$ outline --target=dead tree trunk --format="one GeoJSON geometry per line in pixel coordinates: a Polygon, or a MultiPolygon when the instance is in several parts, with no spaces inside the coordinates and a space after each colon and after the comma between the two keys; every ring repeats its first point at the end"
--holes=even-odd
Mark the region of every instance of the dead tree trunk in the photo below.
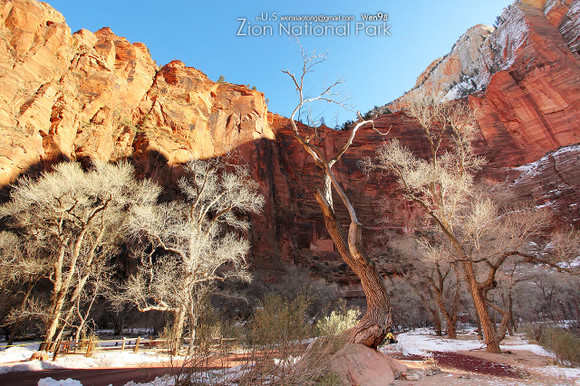
{"type": "Polygon", "coordinates": [[[381,344],[388,330],[392,326],[391,307],[383,281],[372,263],[362,251],[361,242],[361,227],[355,209],[342,186],[333,175],[332,168],[348,150],[354,139],[359,128],[369,123],[378,134],[387,135],[376,130],[372,120],[363,120],[359,113],[359,122],[353,128],[346,142],[333,157],[327,157],[322,148],[314,145],[310,142],[313,136],[304,136],[296,124],[295,116],[308,103],[319,101],[341,104],[331,98],[334,87],[341,82],[336,82],[329,86],[319,96],[308,98],[304,98],[304,79],[307,73],[312,71],[312,67],[321,62],[321,57],[306,57],[303,51],[303,68],[299,77],[286,70],[282,71],[289,76],[296,88],[298,96],[298,102],[290,117],[290,121],[295,137],[323,173],[323,181],[321,189],[317,191],[315,195],[322,212],[326,228],[341,257],[359,278],[366,298],[367,306],[366,313],[355,327],[345,332],[348,336],[347,342],[358,343],[374,348],[381,344]],[[349,213],[350,223],[346,237],[335,215],[332,196],[334,190],[349,213]]]}
{"type": "Polygon", "coordinates": [[[349,231],[348,242],[339,226],[333,210],[318,191],[316,197],[322,211],[326,228],[338,251],[344,261],[360,279],[367,304],[366,313],[356,326],[347,332],[349,336],[348,341],[352,343],[359,343],[374,348],[378,347],[383,341],[392,323],[390,303],[383,283],[371,261],[359,251],[360,232],[352,222],[349,231]]]}

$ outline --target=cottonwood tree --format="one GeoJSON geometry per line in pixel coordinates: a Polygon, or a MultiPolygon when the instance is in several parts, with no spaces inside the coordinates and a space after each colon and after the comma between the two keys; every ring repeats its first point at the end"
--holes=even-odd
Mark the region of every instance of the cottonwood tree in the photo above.
{"type": "Polygon", "coordinates": [[[359,122],[352,128],[348,138],[339,151],[332,155],[325,154],[324,147],[316,144],[315,135],[309,135],[305,132],[303,127],[297,124],[296,117],[305,106],[315,102],[339,103],[335,98],[334,89],[341,82],[336,82],[330,85],[317,96],[311,97],[305,96],[304,87],[305,76],[312,71],[315,66],[324,60],[324,56],[307,56],[303,50],[302,55],[303,60],[301,72],[298,76],[287,70],[282,70],[290,79],[297,92],[298,101],[290,116],[290,121],[294,136],[322,173],[322,183],[315,193],[316,200],[320,207],[326,228],[340,255],[345,262],[359,278],[366,298],[367,308],[365,314],[355,327],[346,332],[348,342],[359,343],[374,348],[382,343],[388,328],[392,325],[391,307],[383,281],[372,262],[363,250],[361,242],[362,238],[362,226],[355,209],[342,184],[336,177],[332,168],[343,156],[352,144],[359,129],[366,126],[376,130],[372,120],[362,120],[359,113],[359,122]],[[336,216],[333,201],[333,192],[337,194],[341,202],[347,210],[350,222],[346,235],[336,216]]]}
{"type": "Polygon", "coordinates": [[[42,318],[45,326],[44,339],[40,349],[49,350],[53,348],[57,337],[66,326],[70,326],[76,303],[85,295],[86,286],[93,275],[107,265],[116,246],[121,242],[126,223],[136,208],[152,205],[160,190],[149,181],[136,181],[133,167],[126,163],[112,164],[97,162],[87,171],[83,170],[80,164],[71,162],[58,164],[52,172],[45,172],[37,180],[22,178],[11,192],[10,201],[0,207],[0,216],[6,221],[8,230],[16,237],[13,241],[20,251],[11,257],[3,256],[2,266],[3,274],[8,281],[25,281],[30,283],[30,288],[45,282],[50,283],[50,298],[45,302],[26,293],[21,309],[12,314],[42,318]]]}
{"type": "Polygon", "coordinates": [[[525,271],[519,268],[520,273],[519,277],[527,278],[513,288],[513,300],[514,314],[520,319],[527,322],[549,321],[554,322],[561,320],[580,320],[580,305],[578,301],[578,294],[580,290],[580,277],[575,276],[552,269],[547,270],[536,266],[528,266],[525,271]]]}
{"type": "Polygon", "coordinates": [[[457,328],[458,316],[461,304],[461,287],[460,272],[457,263],[451,258],[450,258],[446,249],[435,243],[424,241],[420,253],[423,257],[422,262],[424,264],[422,270],[422,275],[429,289],[431,296],[445,320],[446,330],[446,334],[449,339],[457,339],[457,328]]]}
{"type": "MultiPolygon", "coordinates": [[[[478,191],[473,178],[486,162],[474,154],[471,143],[476,127],[473,115],[467,103],[454,101],[446,104],[435,104],[430,101],[419,101],[411,104],[408,112],[420,122],[429,146],[429,153],[427,159],[420,158],[395,139],[379,149],[374,160],[368,163],[368,168],[384,170],[396,176],[404,198],[419,205],[434,225],[433,230],[440,234],[439,241],[446,249],[451,261],[462,266],[465,282],[470,292],[483,332],[488,352],[500,352],[499,342],[504,338],[508,322],[503,319],[497,331],[490,318],[489,308],[500,312],[501,307],[488,298],[489,292],[497,286],[496,275],[506,260],[513,259],[556,266],[554,258],[566,259],[574,255],[566,245],[573,245],[578,235],[557,241],[554,248],[538,248],[530,248],[530,242],[542,238],[545,233],[546,213],[532,208],[510,206],[500,207],[483,191],[478,191]]],[[[505,317],[510,314],[501,312],[505,317]]]]}
{"type": "Polygon", "coordinates": [[[234,279],[247,281],[251,279],[246,258],[250,245],[244,234],[250,225],[243,215],[260,213],[264,201],[256,182],[252,180],[246,168],[241,166],[228,166],[221,160],[190,161],[184,166],[185,176],[179,180],[178,186],[185,197],[185,201],[175,201],[145,208],[134,217],[130,227],[134,238],[141,247],[134,251],[141,263],[136,274],[130,277],[123,296],[143,312],[155,310],[173,314],[173,323],[171,336],[173,353],[180,348],[185,323],[189,322],[191,348],[195,340],[195,332],[205,299],[218,283],[234,279]]]}
{"type": "Polygon", "coordinates": [[[442,334],[442,325],[441,314],[445,320],[446,334],[450,339],[456,339],[458,316],[461,304],[461,282],[456,264],[447,255],[447,251],[439,245],[425,237],[418,238],[406,236],[392,239],[388,244],[401,253],[405,260],[404,276],[413,290],[421,300],[426,310],[431,314],[437,336],[442,334]]]}

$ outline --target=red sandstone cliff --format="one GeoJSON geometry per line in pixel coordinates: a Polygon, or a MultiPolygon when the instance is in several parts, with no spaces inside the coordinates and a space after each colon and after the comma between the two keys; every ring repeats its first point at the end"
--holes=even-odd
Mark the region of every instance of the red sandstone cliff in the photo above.
{"type": "MultiPolygon", "coordinates": [[[[348,268],[338,260],[326,235],[313,194],[320,181],[319,172],[292,136],[287,119],[267,112],[263,94],[237,85],[211,82],[203,73],[176,60],[159,68],[142,43],[131,43],[106,28],[93,33],[82,29],[72,35],[62,16],[48,5],[31,0],[0,0],[0,172],[0,185],[5,185],[30,167],[54,158],[134,159],[143,173],[169,184],[178,172],[175,166],[192,158],[207,158],[229,153],[248,164],[267,198],[263,216],[254,218],[252,237],[256,264],[266,267],[277,264],[280,258],[309,265],[313,271],[348,282],[348,268]]],[[[580,222],[578,187],[580,161],[577,147],[557,151],[526,168],[512,168],[535,161],[556,148],[580,142],[578,107],[580,103],[580,75],[578,49],[580,1],[529,1],[505,11],[502,24],[495,30],[477,25],[461,38],[447,57],[435,61],[418,79],[416,90],[395,102],[402,106],[413,93],[436,91],[441,97],[454,98],[461,82],[474,86],[469,103],[476,108],[481,133],[474,147],[491,161],[484,176],[497,182],[506,180],[521,198],[530,198],[552,207],[561,218],[576,224],[580,222]],[[474,79],[461,76],[478,69],[474,79]]],[[[376,236],[386,229],[409,230],[419,212],[399,198],[393,180],[363,175],[357,161],[371,155],[386,138],[364,128],[335,170],[339,179],[344,181],[366,227],[370,245],[376,245],[376,236]]],[[[418,124],[401,112],[377,117],[377,128],[391,128],[391,134],[420,154],[427,154],[418,124]]],[[[331,153],[343,143],[348,133],[320,128],[318,141],[331,153]]],[[[391,270],[386,261],[378,261],[381,271],[391,270]]]]}
{"type": "Polygon", "coordinates": [[[150,151],[157,151],[173,165],[190,159],[211,157],[225,153],[241,144],[260,138],[275,138],[266,119],[266,107],[262,93],[250,90],[243,86],[212,82],[200,71],[175,60],[160,69],[152,59],[146,46],[141,43],[131,43],[106,28],[93,33],[84,29],[72,34],[63,17],[48,5],[34,0],[1,0],[0,5],[0,119],[2,134],[0,141],[0,184],[5,185],[28,167],[42,161],[63,156],[69,159],[87,157],[112,160],[150,151]]]}

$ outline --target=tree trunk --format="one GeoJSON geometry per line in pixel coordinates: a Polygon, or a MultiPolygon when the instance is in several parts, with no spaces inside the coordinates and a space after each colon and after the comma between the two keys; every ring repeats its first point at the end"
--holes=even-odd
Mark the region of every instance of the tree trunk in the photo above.
{"type": "Polygon", "coordinates": [[[175,313],[175,317],[173,325],[172,333],[171,352],[172,355],[177,355],[181,346],[181,342],[182,338],[185,319],[186,314],[184,309],[180,307],[175,313]]]}
{"type": "Polygon", "coordinates": [[[477,326],[477,331],[478,339],[481,341],[483,341],[483,334],[482,330],[481,323],[477,314],[477,312],[476,311],[475,319],[477,326]]]}
{"type": "Polygon", "coordinates": [[[486,351],[494,353],[501,353],[498,340],[497,342],[495,331],[490,318],[489,313],[474,273],[472,264],[469,260],[463,263],[465,274],[469,285],[474,305],[480,324],[486,346],[486,351]]]}
{"type": "Polygon", "coordinates": [[[447,320],[447,337],[450,339],[457,339],[457,331],[456,320],[454,321],[455,322],[447,320]]]}
{"type": "MultiPolygon", "coordinates": [[[[437,296],[437,303],[444,317],[446,326],[446,334],[449,339],[457,339],[456,330],[457,318],[456,314],[452,315],[446,308],[440,296],[437,296]]],[[[441,326],[441,321],[439,323],[441,326]]]]}
{"type": "Polygon", "coordinates": [[[81,334],[85,324],[85,320],[81,320],[79,324],[76,329],[75,337],[75,341],[78,342],[80,341],[81,334]]]}
{"type": "Polygon", "coordinates": [[[347,331],[349,343],[358,343],[373,348],[378,347],[383,341],[389,328],[392,324],[391,307],[384,284],[374,266],[359,250],[360,234],[357,225],[352,223],[349,229],[348,244],[339,226],[333,210],[321,193],[317,191],[316,198],[322,211],[326,228],[338,251],[344,261],[359,278],[366,298],[367,306],[366,313],[355,327],[347,331]]]}
{"type": "Polygon", "coordinates": [[[439,312],[436,308],[430,309],[430,313],[431,312],[434,325],[435,334],[438,336],[442,336],[442,323],[439,312]]]}
{"type": "Polygon", "coordinates": [[[447,334],[448,338],[453,339],[457,339],[457,332],[458,314],[460,305],[461,295],[461,283],[459,270],[456,264],[453,264],[452,268],[455,274],[456,281],[454,291],[454,296],[453,303],[449,312],[447,319],[447,334]]]}
{"type": "Polygon", "coordinates": [[[47,350],[52,350],[53,343],[53,339],[57,331],[63,306],[64,306],[65,294],[62,290],[56,297],[50,312],[49,321],[45,330],[45,337],[43,342],[40,346],[40,351],[47,350]]]}
{"type": "MultiPolygon", "coordinates": [[[[457,316],[457,311],[454,305],[450,311],[448,311],[442,299],[441,292],[437,292],[435,296],[436,296],[436,302],[439,308],[445,319],[446,325],[446,333],[448,338],[453,339],[457,338],[456,332],[457,316]]],[[[441,321],[438,315],[439,321],[439,326],[441,326],[441,321]]],[[[433,312],[438,313],[435,309],[433,312]]],[[[442,335],[441,333],[437,335],[442,335]]]]}
{"type": "Polygon", "coordinates": [[[115,312],[114,314],[113,321],[114,333],[117,337],[123,335],[123,332],[125,323],[125,319],[123,313],[124,312],[115,312]]]}
{"type": "Polygon", "coordinates": [[[517,329],[516,322],[513,311],[513,306],[512,289],[510,288],[508,293],[507,296],[507,311],[509,314],[509,319],[507,328],[510,335],[511,336],[515,335],[514,334],[517,329]]]}
{"type": "Polygon", "coordinates": [[[194,351],[196,335],[198,324],[198,318],[196,313],[191,310],[190,310],[189,314],[190,334],[190,344],[188,350],[188,354],[192,354],[194,351]]]}

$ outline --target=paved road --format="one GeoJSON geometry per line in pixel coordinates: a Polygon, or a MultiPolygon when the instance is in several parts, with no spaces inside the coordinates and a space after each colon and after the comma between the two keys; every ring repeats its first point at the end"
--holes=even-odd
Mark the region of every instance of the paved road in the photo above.
{"type": "Polygon", "coordinates": [[[139,382],[145,382],[153,380],[155,377],[171,373],[173,369],[170,367],[145,367],[143,368],[122,368],[100,369],[56,369],[28,372],[15,372],[0,375],[0,385],[7,386],[27,386],[32,385],[36,386],[41,378],[50,377],[54,379],[63,380],[68,378],[77,379],[85,386],[92,386],[123,385],[132,380],[139,382]]]}

